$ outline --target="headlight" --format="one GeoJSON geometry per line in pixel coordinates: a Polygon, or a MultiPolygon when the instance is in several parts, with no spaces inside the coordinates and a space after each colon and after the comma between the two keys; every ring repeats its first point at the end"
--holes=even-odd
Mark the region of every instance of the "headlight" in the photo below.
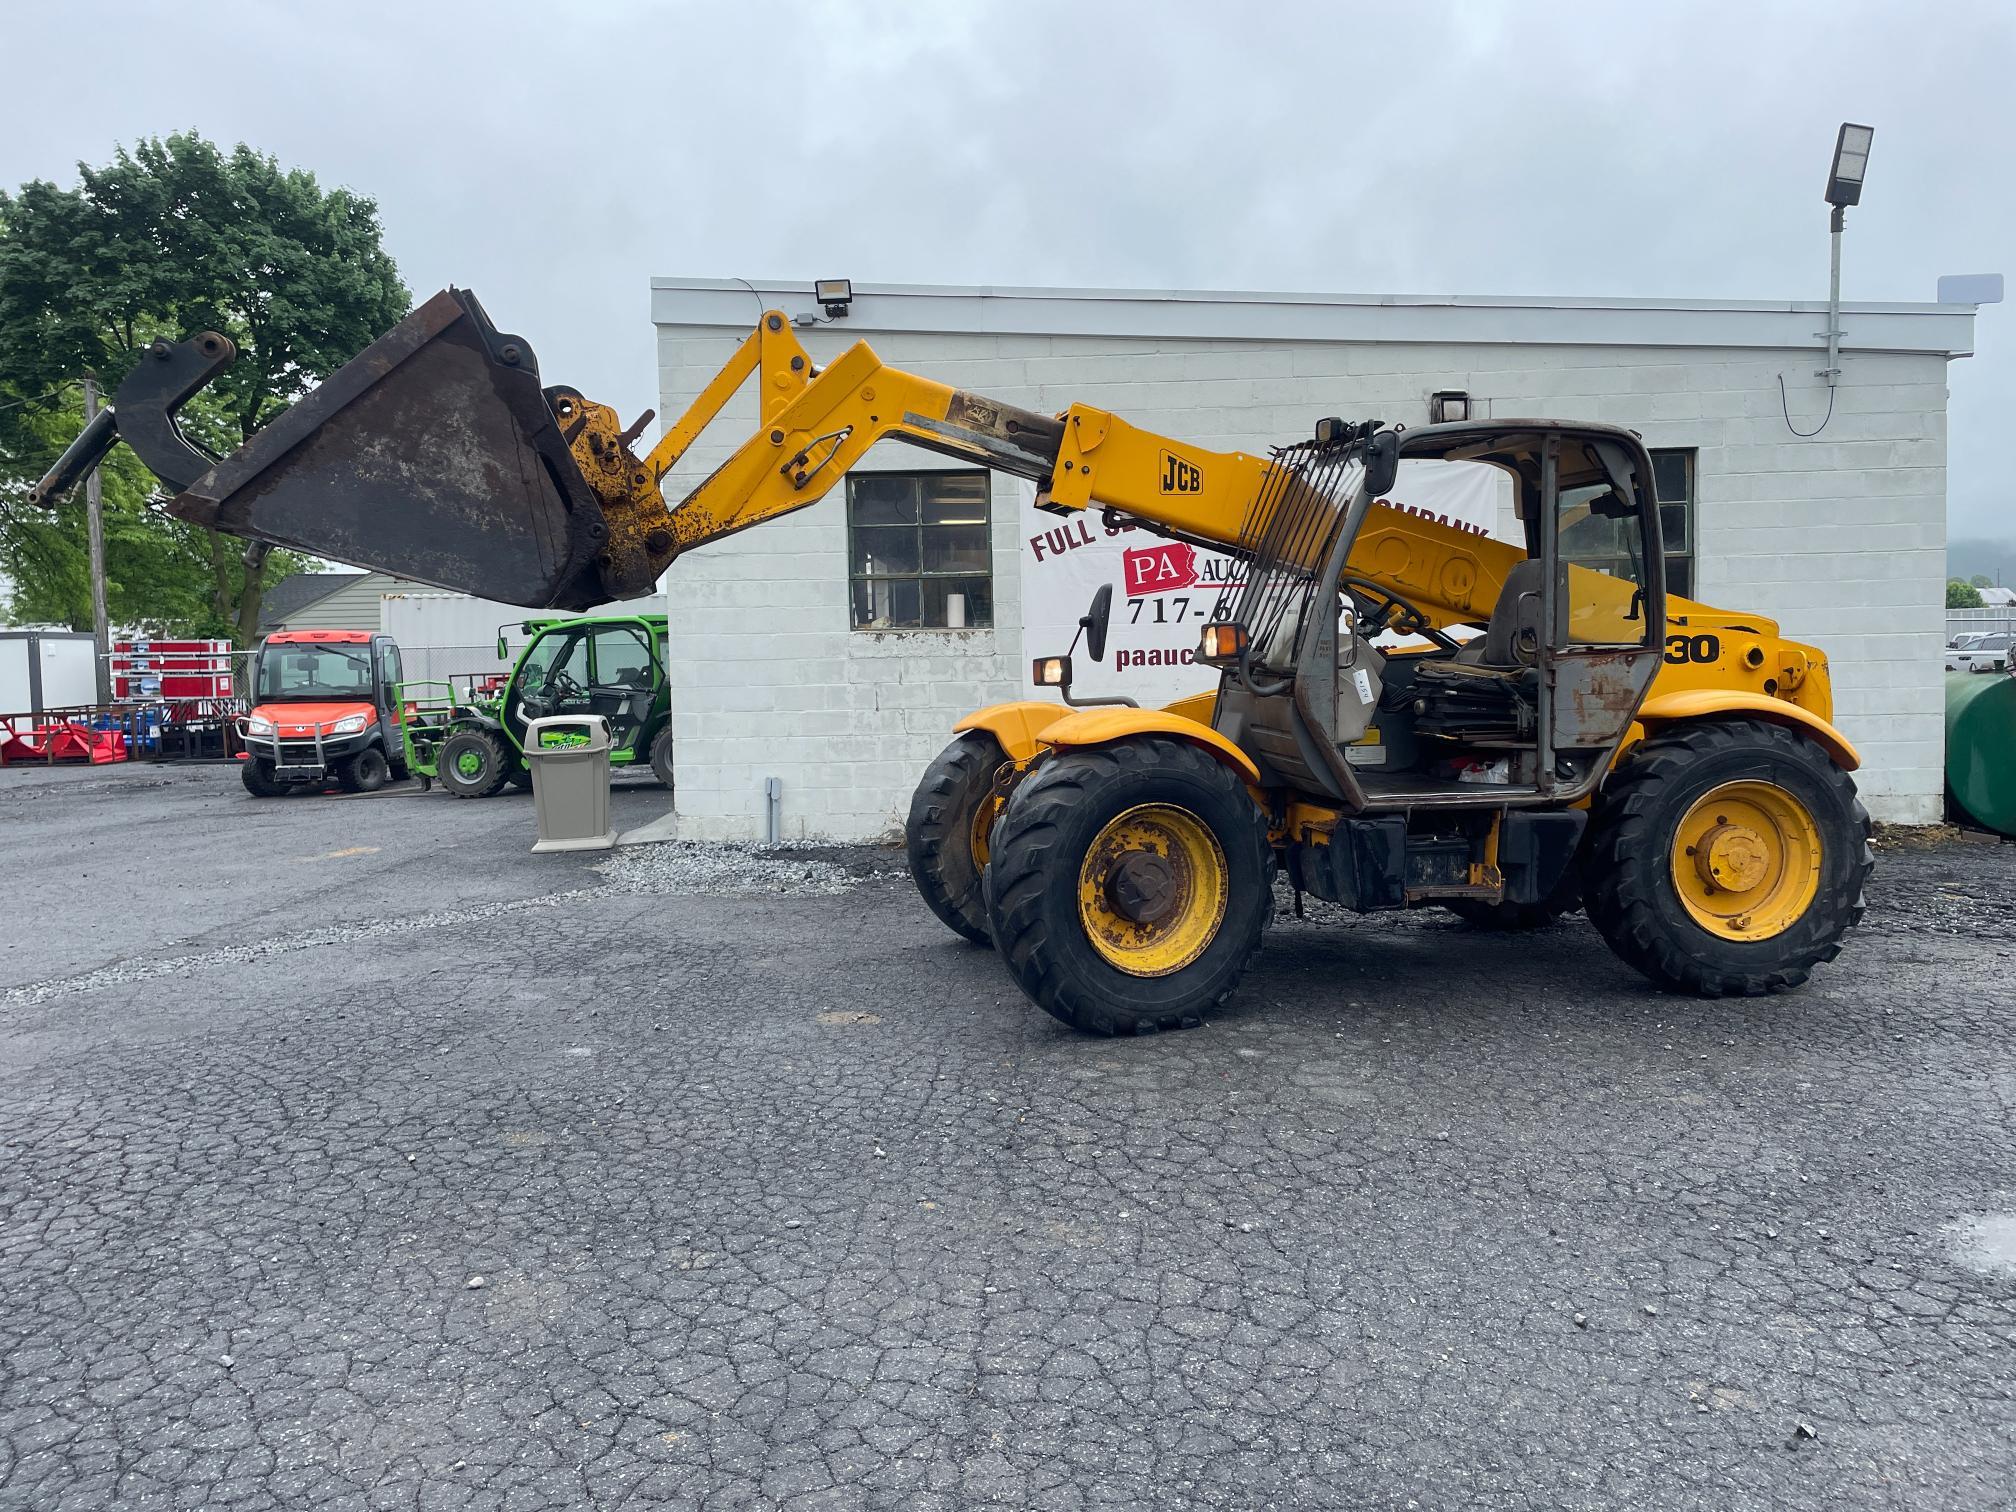
{"type": "Polygon", "coordinates": [[[339,735],[355,734],[365,729],[370,722],[370,716],[363,714],[357,714],[338,720],[332,727],[332,733],[339,735]]]}
{"type": "Polygon", "coordinates": [[[276,727],[273,721],[264,717],[255,715],[249,718],[247,728],[249,734],[256,735],[270,736],[276,733],[276,727]]]}

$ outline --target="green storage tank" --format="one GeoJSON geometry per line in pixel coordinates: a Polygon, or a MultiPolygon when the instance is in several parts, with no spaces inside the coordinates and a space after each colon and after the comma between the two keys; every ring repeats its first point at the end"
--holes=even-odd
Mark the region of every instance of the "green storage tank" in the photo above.
{"type": "Polygon", "coordinates": [[[1962,810],[1974,821],[2006,836],[2016,837],[2016,675],[1953,672],[1946,675],[1946,771],[1948,785],[1962,810]]]}

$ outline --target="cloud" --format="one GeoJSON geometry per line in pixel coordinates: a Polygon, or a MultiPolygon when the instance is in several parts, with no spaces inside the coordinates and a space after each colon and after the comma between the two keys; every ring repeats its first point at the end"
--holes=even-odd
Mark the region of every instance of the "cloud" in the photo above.
{"type": "MultiPolygon", "coordinates": [[[[2016,136],[2016,11],[1996,0],[1914,11],[1849,1],[1824,7],[1225,4],[697,5],[345,5],[341,14],[291,7],[169,8],[84,2],[12,15],[10,88],[0,110],[0,183],[70,174],[120,141],[190,125],[226,143],[242,139],[380,199],[392,249],[416,293],[453,281],[478,289],[499,321],[535,340],[546,372],[633,412],[657,401],[647,285],[652,274],[1496,294],[1824,297],[1827,249],[1821,185],[1837,122],[1848,117],[1878,126],[1866,202],[1851,214],[1843,284],[1850,299],[1929,300],[1939,273],[2006,270],[2016,233],[2003,153],[2016,136]]],[[[1980,355],[1951,368],[1949,503],[1954,534],[2013,534],[1995,435],[2016,398],[2016,345],[2005,310],[1990,307],[1976,325],[1980,355]]]]}

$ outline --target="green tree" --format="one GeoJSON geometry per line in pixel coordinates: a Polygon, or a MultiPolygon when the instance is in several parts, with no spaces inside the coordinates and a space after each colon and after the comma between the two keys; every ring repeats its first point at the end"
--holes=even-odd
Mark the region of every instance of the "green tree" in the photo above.
{"type": "Polygon", "coordinates": [[[1982,589],[1994,586],[1992,579],[1985,574],[1975,574],[1968,580],[1975,589],[1982,589]]]}
{"type": "Polygon", "coordinates": [[[1978,588],[1965,580],[1955,578],[1948,581],[1946,595],[1946,608],[1951,609],[1966,609],[1983,607],[1984,602],[1978,588]]]}
{"type": "MultiPolygon", "coordinates": [[[[314,177],[240,144],[228,153],[193,133],[121,147],[104,167],[81,166],[74,190],[37,180],[0,199],[0,556],[0,571],[12,579],[16,615],[89,623],[79,592],[83,531],[80,507],[33,519],[19,497],[82,422],[74,381],[89,372],[110,392],[154,339],[216,328],[238,344],[239,360],[182,410],[185,432],[220,455],[233,449],[401,317],[411,301],[382,242],[376,204],[345,189],[323,190],[314,177]]],[[[265,586],[300,565],[300,558],[184,525],[152,507],[161,493],[122,450],[107,467],[108,585],[119,566],[115,619],[231,635],[243,646],[253,642],[265,586]]]]}

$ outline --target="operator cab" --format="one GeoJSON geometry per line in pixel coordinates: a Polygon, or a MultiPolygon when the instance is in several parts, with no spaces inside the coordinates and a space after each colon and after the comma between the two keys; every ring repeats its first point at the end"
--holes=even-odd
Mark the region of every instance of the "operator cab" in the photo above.
{"type": "Polygon", "coordinates": [[[654,626],[642,619],[589,619],[557,622],[527,622],[525,630],[538,636],[524,654],[502,714],[514,738],[522,746],[528,720],[561,715],[598,715],[608,721],[612,750],[630,750],[653,716],[654,704],[662,683],[662,657],[651,648],[654,626]]]}
{"type": "Polygon", "coordinates": [[[1204,661],[1223,669],[1213,725],[1255,760],[1264,781],[1335,809],[1305,837],[1324,874],[1306,876],[1307,890],[1361,906],[1396,906],[1405,898],[1500,893],[1477,879],[1502,872],[1504,898],[1535,902],[1557,883],[1586,817],[1575,804],[1595,788],[1658,670],[1664,633],[1664,591],[1650,460],[1636,435],[1610,426],[1515,420],[1468,422],[1399,433],[1358,428],[1353,443],[1284,448],[1247,523],[1252,560],[1229,624],[1207,627],[1204,661]],[[1498,502],[1496,523],[1485,534],[1407,511],[1397,484],[1405,461],[1475,469],[1498,502]]]}
{"type": "Polygon", "coordinates": [[[1272,776],[1295,790],[1326,795],[1348,812],[1572,800],[1593,786],[1657,670],[1663,634],[1663,589],[1650,460],[1634,434],[1612,427],[1515,420],[1467,422],[1399,433],[1392,478],[1373,478],[1329,448],[1288,448],[1278,464],[1287,478],[1271,510],[1234,615],[1246,649],[1225,667],[1216,724],[1272,776]],[[1426,519],[1388,501],[1402,463],[1480,469],[1499,505],[1496,529],[1483,535],[1426,519]]]}

